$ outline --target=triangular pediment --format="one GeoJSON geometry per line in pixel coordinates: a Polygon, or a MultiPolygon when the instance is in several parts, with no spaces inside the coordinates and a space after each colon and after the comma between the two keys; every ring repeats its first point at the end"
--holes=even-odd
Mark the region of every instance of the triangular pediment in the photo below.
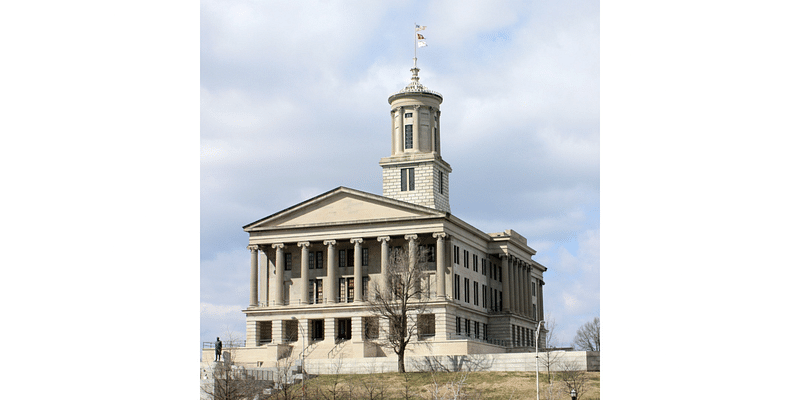
{"type": "Polygon", "coordinates": [[[340,187],[265,218],[245,226],[245,231],[274,228],[285,228],[305,226],[358,223],[368,223],[372,221],[403,220],[446,216],[445,213],[429,208],[347,188],[340,187]]]}

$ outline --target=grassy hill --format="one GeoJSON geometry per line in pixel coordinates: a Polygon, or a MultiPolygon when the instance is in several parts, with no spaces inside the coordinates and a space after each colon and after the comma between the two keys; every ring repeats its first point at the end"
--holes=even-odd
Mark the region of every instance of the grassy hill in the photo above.
{"type": "MultiPolygon", "coordinates": [[[[536,378],[534,372],[472,372],[470,373],[388,373],[357,375],[323,375],[306,381],[306,399],[382,399],[386,400],[403,399],[453,399],[456,391],[461,394],[457,399],[504,400],[536,399],[536,378]]],[[[549,383],[548,374],[539,372],[540,400],[571,399],[562,377],[558,373],[553,373],[553,383],[549,383]]],[[[580,378],[584,380],[582,392],[579,396],[579,400],[600,400],[600,372],[585,372],[580,378]]],[[[300,396],[300,384],[292,388],[296,396],[300,396]]]]}

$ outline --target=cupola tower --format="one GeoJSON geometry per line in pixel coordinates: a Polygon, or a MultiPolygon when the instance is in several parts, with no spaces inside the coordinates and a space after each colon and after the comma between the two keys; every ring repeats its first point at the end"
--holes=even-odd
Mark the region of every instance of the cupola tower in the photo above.
{"type": "Polygon", "coordinates": [[[415,57],[411,81],[403,90],[391,95],[388,99],[391,109],[391,155],[380,160],[380,164],[383,170],[383,196],[443,211],[450,212],[449,199],[449,174],[452,170],[449,164],[442,159],[441,152],[440,105],[444,99],[441,94],[431,90],[420,84],[415,57]]]}

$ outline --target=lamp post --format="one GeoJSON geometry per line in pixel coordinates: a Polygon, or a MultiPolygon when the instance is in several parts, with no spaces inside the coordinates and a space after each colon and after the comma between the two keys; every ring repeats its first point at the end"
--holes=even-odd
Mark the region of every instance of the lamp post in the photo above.
{"type": "Polygon", "coordinates": [[[292,316],[291,319],[297,321],[297,324],[300,329],[302,338],[302,343],[303,345],[301,353],[301,376],[302,386],[303,400],[306,400],[305,379],[304,359],[305,345],[305,334],[302,325],[298,319],[294,316],[292,316]]]}
{"type": "Polygon", "coordinates": [[[570,393],[571,397],[572,400],[576,400],[577,398],[577,393],[575,389],[572,389],[570,393]]]}
{"type": "Polygon", "coordinates": [[[539,337],[541,325],[545,320],[540,320],[537,324],[535,343],[535,351],[536,373],[536,384],[537,400],[539,400],[539,378],[538,349],[539,337]]]}

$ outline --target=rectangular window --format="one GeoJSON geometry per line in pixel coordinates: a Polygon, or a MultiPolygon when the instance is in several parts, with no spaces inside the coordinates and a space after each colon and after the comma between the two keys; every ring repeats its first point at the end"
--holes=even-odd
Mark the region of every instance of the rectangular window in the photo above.
{"type": "Polygon", "coordinates": [[[354,286],[354,278],[347,278],[348,289],[347,290],[347,302],[351,304],[354,300],[355,287],[354,286]]]}
{"type": "Polygon", "coordinates": [[[476,273],[478,270],[478,257],[475,253],[475,255],[473,255],[473,269],[476,273]]]}
{"type": "Polygon", "coordinates": [[[471,333],[470,329],[471,325],[471,324],[469,319],[466,319],[465,322],[465,335],[469,337],[471,333]]]}
{"type": "Polygon", "coordinates": [[[413,128],[411,124],[407,124],[409,125],[405,125],[405,133],[404,131],[405,136],[405,140],[404,145],[405,149],[412,149],[413,147],[413,128]]]}
{"type": "Polygon", "coordinates": [[[460,277],[458,274],[454,274],[454,296],[456,300],[460,300],[460,277]]]}
{"type": "Polygon", "coordinates": [[[292,254],[290,253],[286,253],[284,257],[284,270],[291,270],[292,268],[292,254]]]}
{"type": "Polygon", "coordinates": [[[347,251],[345,250],[339,250],[339,267],[341,268],[346,267],[347,257],[347,251]]]}
{"type": "Polygon", "coordinates": [[[321,269],[324,267],[323,260],[323,253],[322,251],[318,251],[316,254],[316,260],[317,258],[316,267],[317,269],[321,269]]]}
{"type": "Polygon", "coordinates": [[[465,302],[468,303],[470,302],[470,294],[469,279],[465,277],[464,280],[464,286],[465,292],[464,290],[465,298],[465,302]]]}
{"type": "Polygon", "coordinates": [[[532,283],[531,281],[532,289],[532,295],[535,296],[536,296],[536,280],[534,279],[532,283]]]}
{"type": "Polygon", "coordinates": [[[474,305],[479,305],[479,298],[478,283],[479,282],[475,281],[473,283],[473,297],[474,305]]]}
{"type": "Polygon", "coordinates": [[[314,285],[316,291],[316,295],[314,301],[314,303],[319,304],[323,303],[323,283],[322,279],[316,279],[314,285]]]}
{"type": "Polygon", "coordinates": [[[309,252],[308,259],[308,267],[311,271],[311,269],[315,269],[315,263],[316,259],[315,254],[314,252],[309,252]]]}
{"type": "Polygon", "coordinates": [[[339,302],[345,302],[349,303],[353,302],[354,298],[354,278],[339,278],[340,291],[339,296],[339,302]]]}
{"type": "Polygon", "coordinates": [[[362,299],[366,301],[369,293],[368,288],[370,279],[369,276],[366,276],[362,277],[362,299]]]}
{"type": "Polygon", "coordinates": [[[465,268],[469,268],[469,254],[467,250],[465,250],[463,251],[464,259],[464,266],[465,268]]]}
{"type": "Polygon", "coordinates": [[[431,337],[435,336],[435,318],[434,314],[423,314],[418,317],[418,327],[419,337],[422,338],[431,337]]]}
{"type": "Polygon", "coordinates": [[[488,325],[485,323],[483,323],[483,333],[482,331],[483,336],[483,340],[488,340],[488,325]]]}
{"type": "Polygon", "coordinates": [[[309,320],[310,327],[309,331],[310,331],[311,340],[324,340],[324,320],[322,319],[309,320]]]}
{"type": "Polygon", "coordinates": [[[353,267],[354,265],[354,249],[347,249],[347,266],[349,267],[353,267]]]}
{"type": "Polygon", "coordinates": [[[537,305],[533,304],[533,310],[532,308],[533,314],[533,319],[538,321],[537,314],[536,306],[537,305]]]}
{"type": "Polygon", "coordinates": [[[480,326],[478,321],[475,321],[473,322],[474,326],[475,338],[479,338],[480,337],[480,333],[479,328],[480,326]]]}
{"type": "Polygon", "coordinates": [[[427,261],[430,262],[436,262],[436,245],[432,244],[428,245],[427,246],[427,261]]]}
{"type": "Polygon", "coordinates": [[[314,279],[310,279],[309,281],[308,279],[308,298],[309,304],[315,304],[315,295],[316,291],[315,286],[315,281],[314,279]]]}
{"type": "Polygon", "coordinates": [[[459,335],[461,334],[461,319],[460,317],[456,317],[456,334],[459,335]]]}
{"type": "MultiPolygon", "coordinates": [[[[444,187],[443,180],[443,172],[441,171],[439,171],[439,190],[440,194],[443,194],[443,185],[444,187]]],[[[438,147],[437,149],[438,152],[438,147]]],[[[437,145],[438,146],[438,142],[437,145]]]]}
{"type": "Polygon", "coordinates": [[[402,168],[401,171],[401,191],[413,191],[415,188],[414,172],[414,168],[402,168]]]}
{"type": "Polygon", "coordinates": [[[369,249],[365,247],[366,248],[362,248],[362,266],[368,266],[369,264],[369,249]]]}
{"type": "Polygon", "coordinates": [[[486,269],[487,271],[486,264],[486,259],[482,258],[481,261],[481,271],[482,275],[486,276],[486,269]]]}
{"type": "Polygon", "coordinates": [[[503,308],[503,300],[502,291],[500,291],[498,292],[499,296],[499,310],[502,310],[503,308]]]}
{"type": "Polygon", "coordinates": [[[364,335],[366,339],[378,339],[379,335],[378,317],[363,317],[364,335]]]}
{"type": "Polygon", "coordinates": [[[483,308],[488,308],[487,305],[487,286],[483,284],[482,285],[482,304],[483,308]]]}
{"type": "Polygon", "coordinates": [[[439,134],[438,129],[436,126],[434,129],[434,138],[435,144],[434,142],[435,151],[438,153],[440,153],[439,146],[439,142],[440,142],[439,138],[439,134]]]}
{"type": "Polygon", "coordinates": [[[498,278],[499,282],[502,282],[502,267],[500,266],[498,266],[498,278]]]}
{"type": "Polygon", "coordinates": [[[411,113],[405,113],[404,116],[406,118],[412,118],[413,114],[411,113]]]}
{"type": "Polygon", "coordinates": [[[454,246],[454,264],[458,265],[459,263],[460,265],[459,258],[459,251],[460,251],[458,246],[454,246]]]}

